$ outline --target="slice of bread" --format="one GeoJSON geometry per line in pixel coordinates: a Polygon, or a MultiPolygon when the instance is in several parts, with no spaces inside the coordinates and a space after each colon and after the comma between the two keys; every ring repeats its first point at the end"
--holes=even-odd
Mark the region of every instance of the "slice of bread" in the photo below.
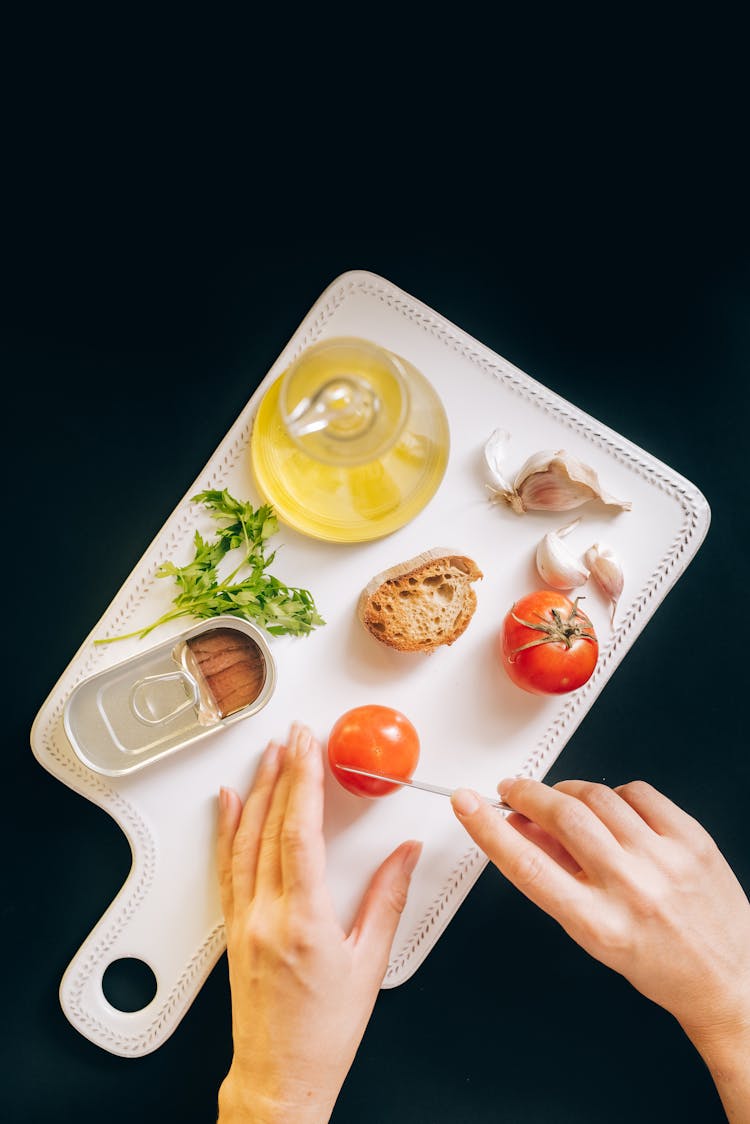
{"type": "Polygon", "coordinates": [[[472,559],[448,549],[436,548],[382,572],[372,579],[360,596],[357,611],[362,624],[375,638],[398,651],[411,652],[430,652],[442,645],[451,645],[466,630],[476,608],[476,596],[471,584],[484,576],[472,559]]]}

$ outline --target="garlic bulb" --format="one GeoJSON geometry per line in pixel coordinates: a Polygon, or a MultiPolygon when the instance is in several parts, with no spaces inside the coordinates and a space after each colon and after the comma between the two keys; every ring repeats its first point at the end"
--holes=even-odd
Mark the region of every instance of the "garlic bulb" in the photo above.
{"type": "Polygon", "coordinates": [[[555,532],[550,532],[545,535],[538,545],[536,553],[537,570],[544,581],[555,589],[566,591],[582,586],[589,578],[589,572],[563,542],[563,538],[580,523],[580,518],[555,532]]]}
{"type": "Polygon", "coordinates": [[[584,557],[593,577],[604,593],[609,598],[611,606],[611,622],[614,626],[614,618],[618,602],[624,586],[624,577],[622,568],[614,552],[606,544],[598,543],[588,549],[584,557]]]}
{"type": "Polygon", "coordinates": [[[531,510],[565,511],[576,508],[592,500],[598,499],[607,505],[629,510],[633,505],[628,501],[622,501],[602,490],[596,471],[562,449],[556,452],[544,450],[534,454],[526,461],[511,484],[502,471],[504,447],[510,437],[505,431],[495,430],[485,446],[485,460],[495,482],[490,488],[493,501],[506,501],[518,515],[531,510]]]}

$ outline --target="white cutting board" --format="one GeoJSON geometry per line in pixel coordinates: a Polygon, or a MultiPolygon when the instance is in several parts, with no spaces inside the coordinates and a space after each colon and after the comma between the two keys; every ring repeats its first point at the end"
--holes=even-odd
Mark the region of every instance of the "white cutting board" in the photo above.
{"type": "MultiPolygon", "coordinates": [[[[37,760],[62,782],[105,809],[123,829],[132,847],[133,866],[122,889],[71,961],[60,986],[61,1003],[70,1022],[86,1037],[114,1055],[141,1056],[158,1048],[173,1032],[225,947],[214,869],[216,795],[221,784],[246,792],[266,741],[284,736],[293,718],[306,722],[323,742],[337,717],[352,706],[373,702],[396,707],[409,717],[421,735],[422,753],[416,776],[444,786],[470,785],[489,794],[506,775],[544,776],[650,617],[696,553],[709,527],[709,507],[700,492],[679,474],[550,391],[411,296],[377,275],[357,270],[342,275],[323,292],[236,421],[59,679],[35,720],[30,740],[37,760]],[[277,691],[264,711],[128,778],[108,779],[90,772],[73,754],[61,724],[64,702],[78,681],[178,632],[189,620],[162,627],[149,637],[96,648],[92,640],[145,626],[167,609],[176,590],[154,572],[163,560],[189,561],[195,528],[210,533],[212,521],[188,499],[202,489],[225,487],[240,498],[259,502],[250,471],[249,440],[253,415],[265,389],[304,348],[320,338],[340,335],[364,336],[407,358],[428,377],[444,401],[451,427],[451,453],[444,481],[432,501],[411,523],[387,538],[364,544],[325,544],[282,527],[273,571],[283,582],[310,588],[326,624],[307,638],[270,638],[279,673],[277,691]],[[599,539],[610,543],[624,562],[626,580],[614,631],[610,630],[606,602],[589,583],[585,605],[600,638],[600,659],[591,681],[572,695],[550,698],[531,696],[514,687],[495,663],[492,641],[511,602],[540,585],[532,560],[541,535],[571,520],[571,514],[531,513],[520,517],[488,500],[481,450],[495,427],[509,430],[512,470],[538,449],[566,449],[597,469],[604,488],[634,505],[626,514],[593,503],[578,510],[583,522],[567,543],[580,552],[599,539]],[[375,573],[435,546],[449,546],[473,557],[486,575],[477,585],[478,607],[469,629],[457,643],[427,656],[393,653],[364,632],[354,615],[358,593],[375,573]],[[121,957],[136,957],[150,965],[158,981],[155,997],[141,1012],[118,1012],[104,997],[100,981],[108,965],[121,957]]],[[[329,777],[325,796],[330,886],[344,924],[350,921],[373,870],[391,849],[408,837],[424,839],[424,849],[394,944],[384,987],[407,980],[425,958],[485,866],[444,799],[415,791],[402,791],[376,802],[350,796],[329,777]]]]}

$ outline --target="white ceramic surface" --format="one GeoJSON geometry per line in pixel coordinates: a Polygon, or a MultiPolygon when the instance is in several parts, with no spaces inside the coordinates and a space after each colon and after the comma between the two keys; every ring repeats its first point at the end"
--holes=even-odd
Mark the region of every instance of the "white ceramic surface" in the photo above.
{"type": "MultiPolygon", "coordinates": [[[[34,755],[55,777],[106,810],[125,832],[133,852],[132,869],[120,892],[73,958],[60,985],[61,1004],[69,1020],[87,1038],[116,1055],[139,1057],[159,1047],[175,1029],[225,947],[213,863],[217,792],[221,783],[245,792],[261,749],[271,737],[283,736],[294,717],[308,723],[323,741],[336,718],[352,706],[374,701],[399,708],[417,725],[423,747],[417,776],[452,788],[464,783],[491,794],[499,778],[518,773],[543,778],[632,644],[697,551],[709,526],[709,508],[702,494],[679,474],[547,389],[389,281],[358,270],[340,276],[322,294],[217,449],[63,673],[36,718],[31,737],[34,755]],[[446,406],[451,426],[451,454],[445,478],[433,500],[412,522],[389,537],[360,545],[325,544],[282,527],[274,572],[282,581],[309,587],[327,624],[307,638],[270,638],[279,673],[277,691],[263,712],[130,777],[108,779],[88,771],[73,753],[61,725],[64,702],[79,680],[179,631],[186,621],[163,627],[146,639],[95,647],[92,640],[145,626],[167,608],[174,593],[171,583],[154,575],[162,560],[188,561],[195,527],[209,533],[212,521],[188,499],[199,490],[224,486],[241,498],[258,500],[250,473],[249,438],[254,411],[267,386],[303,348],[322,337],[347,334],[370,338],[410,360],[432,381],[446,406]],[[596,503],[581,508],[582,523],[567,543],[582,552],[598,539],[610,543],[624,560],[626,582],[613,632],[604,598],[587,586],[585,605],[601,639],[600,659],[593,678],[570,696],[545,699],[519,692],[496,665],[491,646],[500,621],[514,599],[540,584],[532,564],[540,536],[572,518],[548,513],[519,515],[488,502],[481,449],[491,430],[500,426],[511,432],[510,461],[515,470],[536,450],[565,448],[596,467],[606,490],[633,502],[633,511],[617,514],[596,503]],[[366,634],[354,617],[358,594],[374,573],[446,542],[474,558],[486,576],[477,585],[478,609],[468,630],[456,644],[426,657],[394,653],[366,634]],[[139,1012],[117,1012],[104,998],[100,981],[110,962],[130,955],[149,963],[159,984],[153,1001],[139,1012]]],[[[327,778],[326,830],[332,891],[343,922],[350,921],[372,870],[405,837],[423,838],[424,850],[396,938],[384,986],[395,986],[409,977],[428,954],[486,864],[453,817],[448,800],[406,789],[379,801],[362,801],[327,778]]]]}

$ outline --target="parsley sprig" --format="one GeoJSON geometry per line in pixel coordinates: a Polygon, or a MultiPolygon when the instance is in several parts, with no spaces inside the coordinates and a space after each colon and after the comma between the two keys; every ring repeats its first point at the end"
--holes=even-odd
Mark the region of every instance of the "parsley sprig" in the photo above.
{"type": "Polygon", "coordinates": [[[266,555],[266,542],[278,531],[278,520],[270,504],[255,509],[252,504],[239,501],[224,490],[206,490],[192,497],[192,502],[202,503],[219,524],[214,540],[207,540],[196,530],[194,538],[195,556],[187,565],[179,567],[169,560],[156,570],[157,577],[172,577],[179,588],[171,609],[145,628],[121,636],[96,640],[100,644],[135,636],[142,638],[164,623],[185,616],[203,619],[229,614],[248,619],[271,634],[308,635],[315,627],[325,623],[318,613],[311,594],[305,589],[288,587],[268,572],[277,552],[266,555]],[[240,551],[239,562],[227,577],[221,578],[218,571],[223,559],[233,551],[240,551]]]}

